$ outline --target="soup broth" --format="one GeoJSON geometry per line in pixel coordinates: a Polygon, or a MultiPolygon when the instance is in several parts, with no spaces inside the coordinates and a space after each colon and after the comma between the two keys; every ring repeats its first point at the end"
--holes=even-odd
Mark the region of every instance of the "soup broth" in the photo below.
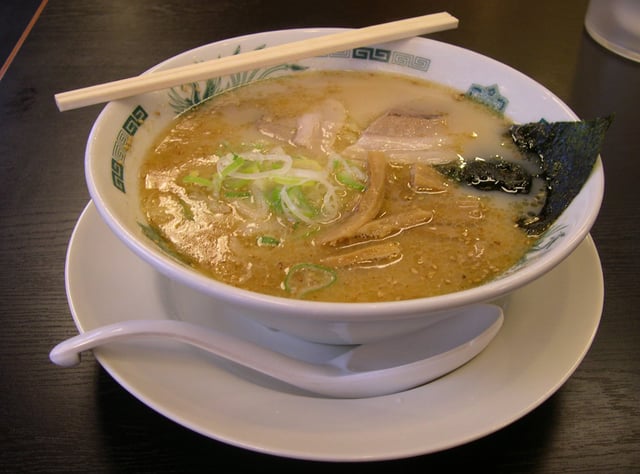
{"type": "Polygon", "coordinates": [[[212,278],[248,290],[278,296],[323,301],[360,302],[400,300],[438,295],[470,288],[492,279],[516,263],[535,241],[515,224],[527,207],[535,204],[535,189],[526,199],[514,194],[479,192],[438,172],[437,164],[498,155],[512,162],[524,161],[505,133],[511,124],[507,119],[445,87],[420,80],[384,73],[336,71],[315,71],[266,80],[228,91],[179,116],[159,138],[145,159],[140,176],[141,204],[151,230],[175,256],[212,278]]]}

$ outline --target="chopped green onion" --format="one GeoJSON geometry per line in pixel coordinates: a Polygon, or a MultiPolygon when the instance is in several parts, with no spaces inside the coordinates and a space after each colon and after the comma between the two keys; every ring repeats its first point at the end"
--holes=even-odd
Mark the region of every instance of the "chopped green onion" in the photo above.
{"type": "Polygon", "coordinates": [[[355,166],[350,166],[348,162],[341,158],[335,158],[334,156],[333,167],[335,174],[336,180],[340,183],[350,188],[361,192],[365,190],[366,188],[364,181],[365,177],[359,168],[355,166]]]}
{"type": "Polygon", "coordinates": [[[267,213],[271,212],[285,218],[291,223],[304,223],[313,226],[332,221],[340,212],[340,194],[337,189],[361,191],[365,189],[366,176],[359,163],[351,163],[335,153],[327,166],[315,160],[301,156],[291,156],[281,148],[275,148],[268,151],[256,150],[243,152],[242,155],[231,152],[219,157],[216,166],[217,171],[209,179],[199,176],[196,170],[184,178],[184,182],[206,187],[213,197],[221,199],[235,199],[252,198],[242,202],[242,212],[252,216],[258,214],[267,218],[267,213]]]}
{"type": "Polygon", "coordinates": [[[318,215],[318,210],[308,199],[306,195],[302,190],[303,188],[300,186],[294,186],[287,188],[287,193],[299,210],[304,213],[308,217],[312,217],[318,215]]]}
{"type": "Polygon", "coordinates": [[[223,184],[225,189],[233,190],[237,191],[242,190],[246,190],[249,186],[251,182],[250,180],[237,179],[233,178],[230,178],[225,180],[223,184]]]}
{"type": "Polygon", "coordinates": [[[286,176],[274,176],[272,179],[273,182],[279,184],[292,186],[293,185],[298,185],[302,183],[303,181],[304,180],[298,177],[286,176]]]}
{"type": "Polygon", "coordinates": [[[259,164],[253,161],[249,161],[242,167],[237,170],[238,172],[234,175],[237,176],[241,174],[250,175],[263,171],[259,164]]]}
{"type": "Polygon", "coordinates": [[[179,199],[179,203],[181,206],[185,219],[192,221],[194,220],[194,215],[192,211],[190,206],[182,199],[179,199]]]}
{"type": "Polygon", "coordinates": [[[233,158],[231,163],[221,170],[219,173],[222,178],[226,177],[240,168],[245,164],[245,160],[239,155],[233,154],[233,158]]]}
{"type": "Polygon", "coordinates": [[[270,189],[264,193],[264,197],[269,206],[273,211],[278,213],[282,213],[282,205],[280,193],[282,187],[276,186],[270,189]]]}
{"type": "Polygon", "coordinates": [[[274,237],[268,236],[262,236],[257,239],[258,246],[276,246],[280,244],[280,240],[274,237]]]}
{"type": "Polygon", "coordinates": [[[279,170],[283,168],[285,166],[284,162],[280,161],[265,160],[261,162],[258,162],[258,170],[261,171],[270,171],[279,170]]]}
{"type": "Polygon", "coordinates": [[[300,169],[306,169],[318,171],[321,171],[322,169],[321,165],[315,160],[310,159],[303,156],[294,156],[294,167],[300,169]]]}
{"type": "Polygon", "coordinates": [[[259,179],[270,178],[276,175],[281,175],[286,173],[291,169],[292,159],[290,156],[280,149],[273,149],[271,153],[265,154],[257,152],[246,152],[242,156],[235,154],[228,154],[220,158],[217,165],[218,173],[224,178],[231,177],[256,180],[259,179]]]}
{"type": "Polygon", "coordinates": [[[336,175],[336,179],[342,184],[352,189],[359,191],[363,191],[367,188],[364,184],[357,181],[350,175],[345,173],[339,172],[336,175]]]}
{"type": "Polygon", "coordinates": [[[212,180],[205,178],[202,177],[195,174],[190,174],[183,177],[183,183],[188,184],[194,184],[203,186],[208,187],[212,185],[212,180]]]}
{"type": "Polygon", "coordinates": [[[247,191],[228,191],[224,193],[224,197],[233,199],[234,198],[247,198],[251,197],[251,192],[247,191]]]}
{"type": "Polygon", "coordinates": [[[337,277],[336,271],[332,268],[312,263],[299,263],[291,267],[288,271],[283,284],[285,291],[296,297],[301,298],[310,293],[327,287],[331,285],[336,281],[337,277]]]}
{"type": "Polygon", "coordinates": [[[292,187],[283,187],[281,190],[280,195],[282,207],[284,212],[287,216],[295,221],[301,221],[310,224],[315,224],[314,216],[315,218],[319,213],[318,209],[311,204],[303,192],[300,186],[294,186],[292,187]]]}
{"type": "Polygon", "coordinates": [[[191,262],[190,259],[185,255],[178,253],[173,246],[169,239],[166,238],[159,228],[153,225],[146,225],[139,222],[138,223],[144,235],[157,245],[161,250],[177,260],[190,266],[191,262]]]}

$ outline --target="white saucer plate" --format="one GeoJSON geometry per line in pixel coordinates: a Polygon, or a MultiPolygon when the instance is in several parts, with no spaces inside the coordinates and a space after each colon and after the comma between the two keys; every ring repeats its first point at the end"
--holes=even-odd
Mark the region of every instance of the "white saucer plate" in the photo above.
{"type": "MultiPolygon", "coordinates": [[[[544,277],[514,293],[509,300],[502,329],[492,343],[477,357],[457,371],[428,384],[396,395],[353,400],[319,398],[299,392],[231,366],[187,346],[165,341],[113,344],[95,350],[96,358],[111,376],[138,399],[166,417],[205,436],[254,451],[301,459],[332,461],[363,461],[393,459],[435,452],[470,442],[496,431],[527,414],[555,393],[577,368],[594,339],[602,312],[604,291],[601,264],[592,238],[588,237],[571,256],[544,277]]],[[[79,220],[69,243],[66,266],[67,294],[72,314],[80,332],[124,319],[163,319],[179,317],[167,281],[120,243],[100,218],[93,204],[89,203],[79,220]]],[[[291,344],[288,352],[304,351],[305,343],[291,344]]],[[[225,330],[234,325],[220,321],[220,329],[225,330]]],[[[308,360],[312,355],[300,353],[300,358],[308,360]]]]}

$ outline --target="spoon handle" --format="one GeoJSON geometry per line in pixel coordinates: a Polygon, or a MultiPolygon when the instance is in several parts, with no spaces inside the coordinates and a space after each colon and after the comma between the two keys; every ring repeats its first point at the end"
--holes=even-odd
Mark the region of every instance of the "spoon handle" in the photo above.
{"type": "Polygon", "coordinates": [[[80,363],[80,353],[112,342],[144,337],[170,338],[184,342],[249,368],[287,382],[292,383],[298,379],[300,373],[323,376],[330,370],[326,367],[310,364],[261,347],[250,342],[198,325],[182,321],[170,320],[129,320],[96,328],[70,338],[56,345],[50,352],[51,362],[64,367],[70,367],[80,363]]]}

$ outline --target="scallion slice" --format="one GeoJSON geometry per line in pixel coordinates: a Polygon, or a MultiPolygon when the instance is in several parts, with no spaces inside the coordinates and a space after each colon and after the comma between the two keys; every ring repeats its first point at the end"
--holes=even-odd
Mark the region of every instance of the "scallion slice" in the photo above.
{"type": "Polygon", "coordinates": [[[268,246],[272,247],[277,246],[280,244],[280,240],[278,238],[270,236],[260,236],[257,240],[258,246],[268,246]]]}
{"type": "Polygon", "coordinates": [[[199,176],[195,174],[189,174],[183,177],[183,183],[188,184],[194,184],[202,186],[208,187],[212,185],[212,180],[199,176]]]}
{"type": "Polygon", "coordinates": [[[285,291],[298,298],[302,298],[310,293],[331,286],[337,279],[337,272],[332,268],[317,264],[311,263],[299,263],[290,267],[283,283],[285,291]]]}

